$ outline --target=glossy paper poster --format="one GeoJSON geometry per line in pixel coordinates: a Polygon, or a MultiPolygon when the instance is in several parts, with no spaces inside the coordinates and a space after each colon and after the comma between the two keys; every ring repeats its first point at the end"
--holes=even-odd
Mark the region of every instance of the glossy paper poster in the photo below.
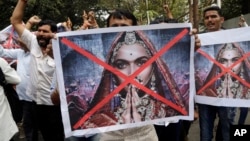
{"type": "Polygon", "coordinates": [[[193,116],[193,105],[192,96],[194,85],[190,83],[193,79],[192,64],[190,58],[193,47],[191,47],[190,24],[171,24],[169,25],[160,25],[114,28],[106,28],[63,33],[58,34],[58,40],[53,42],[60,93],[62,112],[66,135],[84,135],[121,129],[172,120],[185,119],[192,120],[193,116]]]}
{"type": "Polygon", "coordinates": [[[195,54],[195,60],[194,58],[195,66],[196,94],[195,99],[197,103],[219,106],[238,107],[250,107],[250,64],[249,60],[250,52],[250,28],[244,27],[245,28],[240,28],[215,32],[200,34],[199,37],[201,40],[202,46],[195,54]]]}
{"type": "Polygon", "coordinates": [[[9,26],[0,31],[0,44],[5,48],[9,49],[14,48],[14,49],[16,48],[20,48],[20,45],[18,43],[18,35],[12,26],[13,25],[9,25],[9,26]]]}
{"type": "MultiPolygon", "coordinates": [[[[13,25],[9,25],[9,26],[0,31],[0,45],[2,46],[6,49],[13,49],[20,48],[20,46],[18,42],[18,35],[17,33],[12,26],[13,25]]],[[[14,60],[10,58],[5,58],[10,65],[14,64],[13,65],[15,66],[16,64],[16,60],[14,60]]]]}

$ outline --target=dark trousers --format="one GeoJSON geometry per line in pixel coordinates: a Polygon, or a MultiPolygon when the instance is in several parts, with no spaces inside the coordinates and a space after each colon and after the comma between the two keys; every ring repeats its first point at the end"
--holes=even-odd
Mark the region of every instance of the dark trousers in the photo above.
{"type": "Polygon", "coordinates": [[[35,102],[31,102],[22,100],[23,112],[23,127],[25,135],[27,141],[38,141],[38,131],[35,117],[33,113],[31,112],[35,111],[35,102]]]}
{"type": "Polygon", "coordinates": [[[233,120],[235,112],[234,111],[235,108],[221,107],[214,106],[202,104],[198,104],[199,117],[200,133],[200,140],[203,141],[212,141],[213,138],[214,122],[216,118],[217,113],[219,118],[219,123],[217,128],[216,141],[229,141],[230,139],[230,126],[233,120]]]}
{"type": "MultiPolygon", "coordinates": [[[[220,118],[217,126],[217,127],[215,139],[215,141],[224,141],[227,139],[224,139],[223,134],[223,132],[225,132],[224,130],[226,129],[222,128],[222,123],[223,123],[220,118]]],[[[228,113],[228,118],[230,122],[229,124],[230,126],[233,125],[236,112],[236,108],[232,107],[228,107],[227,109],[228,113]]]]}
{"type": "Polygon", "coordinates": [[[62,122],[62,118],[60,108],[60,106],[42,105],[35,105],[35,112],[38,128],[40,130],[43,137],[44,141],[64,141],[64,131],[62,122]]]}
{"type": "Polygon", "coordinates": [[[159,141],[184,141],[185,139],[185,135],[184,131],[185,133],[183,126],[182,121],[177,122],[179,123],[171,123],[167,126],[161,125],[154,125],[159,141]]]}
{"type": "Polygon", "coordinates": [[[76,137],[72,136],[70,137],[65,139],[65,141],[93,141],[92,138],[92,137],[87,138],[85,137],[76,137]]]}
{"type": "Polygon", "coordinates": [[[240,115],[238,121],[239,126],[240,125],[244,125],[245,123],[246,118],[248,113],[248,107],[240,107],[240,115]]]}

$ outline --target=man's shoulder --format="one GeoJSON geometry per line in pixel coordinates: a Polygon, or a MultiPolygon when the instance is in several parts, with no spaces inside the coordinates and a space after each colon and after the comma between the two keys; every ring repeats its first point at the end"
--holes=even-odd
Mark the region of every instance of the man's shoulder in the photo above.
{"type": "Polygon", "coordinates": [[[29,30],[25,28],[22,34],[22,36],[27,36],[28,35],[35,36],[34,32],[32,32],[29,30]]]}

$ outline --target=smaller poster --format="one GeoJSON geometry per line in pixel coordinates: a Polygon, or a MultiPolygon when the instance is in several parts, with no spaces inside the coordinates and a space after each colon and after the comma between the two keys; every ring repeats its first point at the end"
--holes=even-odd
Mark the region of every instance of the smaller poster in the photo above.
{"type": "Polygon", "coordinates": [[[18,34],[17,34],[12,26],[13,25],[9,25],[9,26],[0,31],[0,44],[5,48],[9,49],[14,48],[12,49],[19,48],[20,48],[20,45],[18,43],[18,34]]]}
{"type": "Polygon", "coordinates": [[[250,107],[250,42],[250,27],[244,27],[242,28],[233,29],[227,30],[223,30],[215,32],[211,32],[202,34],[199,34],[202,46],[195,54],[194,67],[195,65],[195,72],[196,92],[195,101],[198,103],[212,105],[216,106],[237,107],[250,107]]]}
{"type": "MultiPolygon", "coordinates": [[[[12,25],[9,25],[9,26],[0,31],[0,45],[6,49],[13,49],[20,48],[20,45],[18,39],[18,35],[16,31],[14,29],[12,25]]],[[[12,67],[16,68],[16,64],[17,60],[14,59],[14,60],[10,58],[4,58],[12,67]]]]}

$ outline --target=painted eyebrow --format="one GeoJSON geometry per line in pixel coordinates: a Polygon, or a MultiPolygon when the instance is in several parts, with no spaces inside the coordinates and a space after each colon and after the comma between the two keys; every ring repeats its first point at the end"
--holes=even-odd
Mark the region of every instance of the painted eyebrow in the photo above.
{"type": "Polygon", "coordinates": [[[135,61],[143,59],[148,59],[150,58],[146,56],[142,56],[142,57],[137,58],[135,61]]]}
{"type": "MultiPolygon", "coordinates": [[[[139,59],[143,59],[144,58],[148,59],[151,58],[145,55],[144,55],[142,56],[141,56],[135,59],[135,60],[139,59]]],[[[119,60],[120,60],[120,58],[116,59],[119,60]]],[[[122,57],[121,60],[123,60],[122,57]]],[[[127,59],[127,58],[126,57],[126,59],[127,59]]]]}
{"type": "MultiPolygon", "coordinates": [[[[141,56],[143,57],[140,57],[132,61],[137,61],[143,59],[147,59],[148,61],[149,57],[145,56],[141,56]]],[[[116,61],[121,61],[130,62],[130,61],[123,59],[117,59],[114,63],[118,62],[116,61]]]]}

